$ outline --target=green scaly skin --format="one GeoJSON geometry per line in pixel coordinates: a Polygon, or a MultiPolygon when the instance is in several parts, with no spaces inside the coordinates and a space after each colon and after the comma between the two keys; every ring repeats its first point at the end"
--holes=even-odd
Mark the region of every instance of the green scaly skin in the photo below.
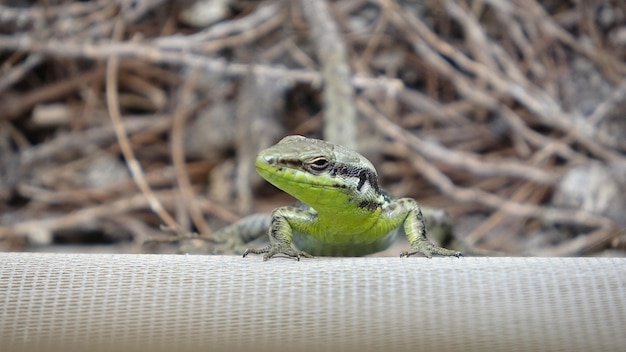
{"type": "MultiPolygon", "coordinates": [[[[267,260],[278,254],[296,258],[317,256],[361,256],[383,250],[388,247],[395,237],[395,229],[402,227],[412,250],[400,253],[401,258],[421,253],[430,258],[432,255],[461,256],[460,252],[440,247],[427,240],[422,212],[417,202],[410,198],[393,199],[379,188],[376,170],[365,157],[344,147],[320,140],[288,135],[277,144],[260,152],[255,161],[256,170],[266,180],[309,206],[305,209],[287,206],[277,208],[272,212],[268,230],[270,245],[255,249],[249,248],[243,253],[244,257],[251,253],[264,254],[263,259],[267,260]]],[[[263,233],[263,226],[267,226],[266,220],[254,219],[247,222],[244,218],[241,224],[231,225],[229,232],[240,231],[250,239],[263,233]]]]}

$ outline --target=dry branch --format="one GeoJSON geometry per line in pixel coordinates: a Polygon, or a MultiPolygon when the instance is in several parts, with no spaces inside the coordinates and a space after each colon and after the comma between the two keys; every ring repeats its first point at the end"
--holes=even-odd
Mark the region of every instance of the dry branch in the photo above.
{"type": "Polygon", "coordinates": [[[340,35],[338,27],[329,12],[329,8],[325,0],[302,0],[300,3],[311,28],[311,38],[316,48],[317,55],[321,65],[321,69],[324,85],[323,89],[324,107],[324,119],[325,123],[324,132],[324,137],[333,143],[340,143],[352,149],[356,147],[357,127],[352,85],[350,83],[351,71],[348,63],[347,50],[344,42],[340,35]]]}

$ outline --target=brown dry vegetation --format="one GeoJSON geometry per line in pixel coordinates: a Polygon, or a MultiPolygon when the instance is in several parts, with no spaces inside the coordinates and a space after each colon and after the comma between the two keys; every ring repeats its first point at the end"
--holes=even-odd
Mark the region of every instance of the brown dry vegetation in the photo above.
{"type": "Polygon", "coordinates": [[[251,163],[256,152],[290,133],[334,140],[358,149],[376,164],[384,185],[393,195],[414,197],[427,205],[444,208],[456,222],[456,239],[467,252],[544,255],[624,255],[626,243],[626,7],[623,1],[499,0],[415,1],[387,0],[211,1],[206,4],[157,0],[104,0],[82,1],[8,1],[0,6],[0,248],[6,250],[58,250],[57,244],[112,244],[115,251],[145,251],[144,241],[170,238],[166,233],[207,239],[220,226],[254,210],[266,210],[290,200],[257,178],[251,163]]]}

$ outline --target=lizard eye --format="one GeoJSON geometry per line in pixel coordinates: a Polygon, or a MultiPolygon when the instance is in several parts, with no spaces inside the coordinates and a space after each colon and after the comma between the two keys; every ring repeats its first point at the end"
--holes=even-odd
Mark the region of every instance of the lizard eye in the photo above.
{"type": "Polygon", "coordinates": [[[309,162],[309,166],[313,171],[317,171],[319,172],[323,171],[328,168],[329,165],[329,161],[323,157],[319,157],[309,162]]]}

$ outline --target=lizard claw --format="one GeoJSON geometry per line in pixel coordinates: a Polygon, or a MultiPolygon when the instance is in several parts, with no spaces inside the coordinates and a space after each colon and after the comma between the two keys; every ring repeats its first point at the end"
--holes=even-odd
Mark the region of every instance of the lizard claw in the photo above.
{"type": "Polygon", "coordinates": [[[278,254],[282,254],[288,257],[294,258],[299,261],[301,257],[309,258],[313,258],[313,256],[303,251],[299,251],[290,247],[272,246],[271,244],[265,247],[257,249],[249,248],[244,251],[243,256],[244,257],[251,253],[256,254],[264,254],[263,261],[266,261],[278,254]]]}
{"type": "Polygon", "coordinates": [[[463,256],[462,252],[450,250],[443,248],[439,247],[435,247],[431,250],[422,248],[418,249],[415,249],[411,251],[407,251],[401,252],[400,257],[408,257],[414,255],[418,253],[422,253],[426,258],[432,258],[433,254],[445,256],[453,256],[459,258],[463,256]]]}

